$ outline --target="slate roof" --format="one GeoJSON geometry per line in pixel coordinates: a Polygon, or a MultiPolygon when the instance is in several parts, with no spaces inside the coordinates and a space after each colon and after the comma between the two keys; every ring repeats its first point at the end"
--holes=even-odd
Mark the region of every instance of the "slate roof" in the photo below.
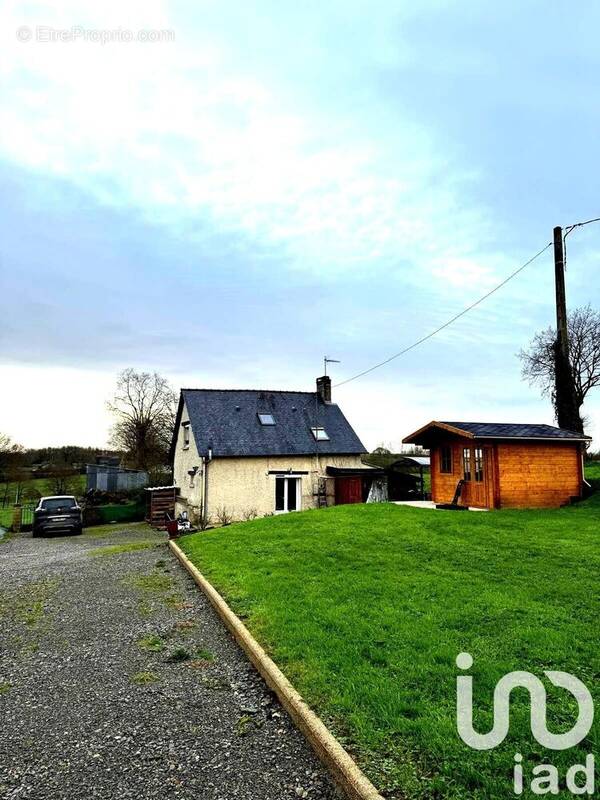
{"type": "Polygon", "coordinates": [[[189,414],[192,432],[200,454],[205,454],[210,445],[214,457],[298,455],[314,454],[317,450],[321,454],[364,454],[366,449],[337,405],[324,403],[316,392],[302,392],[245,390],[183,389],[175,429],[175,439],[179,429],[184,400],[189,414]],[[310,427],[323,427],[330,438],[326,441],[316,441],[310,427]],[[258,413],[271,413],[275,420],[275,425],[265,426],[259,422],[258,413]]]}
{"type": "Polygon", "coordinates": [[[410,443],[416,441],[429,431],[439,426],[447,426],[464,432],[474,438],[511,439],[573,441],[588,441],[592,438],[578,432],[543,424],[500,423],[465,422],[447,421],[432,422],[407,437],[402,441],[410,443]]]}

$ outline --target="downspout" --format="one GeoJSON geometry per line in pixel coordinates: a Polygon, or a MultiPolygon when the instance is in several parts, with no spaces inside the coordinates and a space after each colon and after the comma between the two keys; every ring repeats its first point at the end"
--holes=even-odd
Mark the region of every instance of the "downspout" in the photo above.
{"type": "Polygon", "coordinates": [[[208,451],[208,455],[203,458],[204,473],[203,500],[202,514],[204,526],[206,526],[208,521],[207,505],[208,491],[208,466],[212,459],[212,447],[209,446],[208,451]]]}
{"type": "Polygon", "coordinates": [[[319,416],[319,391],[317,390],[315,397],[315,462],[317,477],[317,508],[319,508],[320,501],[319,490],[319,486],[321,479],[321,471],[319,455],[319,442],[318,438],[319,416]]]}
{"type": "Polygon", "coordinates": [[[585,445],[581,443],[580,448],[580,463],[582,486],[580,493],[580,496],[585,497],[589,492],[590,494],[592,488],[590,483],[586,480],[585,475],[585,445]]]}

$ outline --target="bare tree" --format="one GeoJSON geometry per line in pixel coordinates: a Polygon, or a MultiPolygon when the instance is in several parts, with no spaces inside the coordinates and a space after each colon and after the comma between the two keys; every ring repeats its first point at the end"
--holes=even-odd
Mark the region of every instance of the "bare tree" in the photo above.
{"type": "MultiPolygon", "coordinates": [[[[587,306],[572,311],[568,316],[569,355],[575,386],[577,404],[580,409],[589,391],[600,384],[600,313],[587,306]]],[[[540,386],[543,394],[550,397],[556,413],[555,374],[555,354],[556,330],[550,327],[535,334],[527,350],[521,350],[519,354],[522,364],[522,377],[531,383],[540,386]]]]}
{"type": "Polygon", "coordinates": [[[72,467],[66,464],[56,464],[51,466],[48,472],[48,477],[44,483],[45,490],[49,493],[57,496],[66,495],[73,495],[77,493],[78,482],[77,476],[72,467]]]}
{"type": "Polygon", "coordinates": [[[118,376],[115,397],[108,407],[114,416],[115,420],[111,433],[111,441],[114,447],[126,453],[129,462],[133,467],[147,470],[167,463],[169,450],[175,419],[177,396],[165,378],[156,373],[140,373],[130,368],[125,370],[118,376]]]}
{"type": "Polygon", "coordinates": [[[25,450],[22,446],[13,442],[10,436],[1,432],[0,433],[0,471],[16,461],[20,461],[25,450]]]}
{"type": "Polygon", "coordinates": [[[0,433],[0,454],[3,454],[11,449],[12,443],[11,437],[1,432],[0,433]]]}
{"type": "Polygon", "coordinates": [[[13,442],[10,436],[0,433],[0,480],[4,481],[3,495],[0,502],[4,507],[10,499],[14,499],[16,503],[19,499],[22,491],[22,487],[29,475],[23,470],[23,461],[25,452],[22,446],[13,442]],[[15,493],[13,497],[12,492],[15,493]]]}

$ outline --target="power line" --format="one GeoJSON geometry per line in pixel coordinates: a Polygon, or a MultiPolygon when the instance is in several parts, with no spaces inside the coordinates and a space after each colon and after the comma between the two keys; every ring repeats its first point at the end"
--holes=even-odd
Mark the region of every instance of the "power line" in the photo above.
{"type": "Polygon", "coordinates": [[[463,316],[476,307],[500,289],[525,269],[547,250],[554,242],[549,242],[532,257],[491,290],[436,329],[397,353],[361,372],[335,385],[335,388],[345,385],[387,364],[417,347],[426,341],[432,338],[463,316]]]}
{"type": "Polygon", "coordinates": [[[579,222],[565,227],[565,232],[566,230],[565,236],[569,234],[572,230],[576,228],[585,226],[592,223],[600,222],[600,217],[581,222],[579,222]]]}
{"type": "Polygon", "coordinates": [[[571,232],[577,228],[585,226],[593,223],[600,222],[600,217],[581,222],[579,222],[565,227],[565,232],[563,238],[563,246],[564,250],[563,259],[565,270],[567,265],[567,247],[566,238],[571,232]]]}

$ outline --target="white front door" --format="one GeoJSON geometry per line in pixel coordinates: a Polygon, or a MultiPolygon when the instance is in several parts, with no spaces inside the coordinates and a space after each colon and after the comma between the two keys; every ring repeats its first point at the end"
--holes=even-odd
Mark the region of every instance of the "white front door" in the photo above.
{"type": "Polygon", "coordinates": [[[299,510],[301,503],[300,478],[291,476],[282,476],[275,477],[275,513],[284,513],[299,510]]]}

